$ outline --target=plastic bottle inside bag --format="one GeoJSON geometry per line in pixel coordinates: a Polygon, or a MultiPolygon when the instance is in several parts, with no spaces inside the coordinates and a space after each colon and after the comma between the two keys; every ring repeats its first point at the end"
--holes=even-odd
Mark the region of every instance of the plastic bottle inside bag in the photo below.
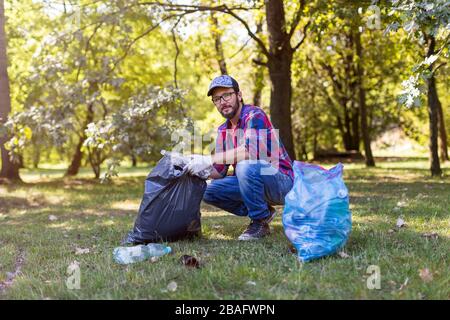
{"type": "Polygon", "coordinates": [[[113,253],[113,257],[116,262],[120,264],[127,264],[144,261],[152,257],[159,257],[168,254],[172,251],[171,247],[160,244],[154,243],[150,243],[146,245],[141,245],[130,247],[118,247],[114,249],[113,253]]]}

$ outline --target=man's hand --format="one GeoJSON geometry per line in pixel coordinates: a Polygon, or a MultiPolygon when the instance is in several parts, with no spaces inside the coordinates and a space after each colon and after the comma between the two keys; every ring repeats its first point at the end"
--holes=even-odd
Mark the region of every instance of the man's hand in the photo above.
{"type": "Polygon", "coordinates": [[[190,161],[187,165],[187,170],[190,174],[195,175],[206,178],[209,176],[213,168],[212,164],[212,160],[211,156],[207,155],[193,154],[190,161]]]}

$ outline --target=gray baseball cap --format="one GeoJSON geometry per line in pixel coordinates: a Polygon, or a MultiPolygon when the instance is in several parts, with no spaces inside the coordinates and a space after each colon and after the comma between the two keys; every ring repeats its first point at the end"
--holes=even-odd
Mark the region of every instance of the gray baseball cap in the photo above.
{"type": "Polygon", "coordinates": [[[216,87],[234,88],[236,92],[240,91],[238,82],[235,79],[228,75],[222,75],[213,79],[209,87],[208,91],[207,96],[211,96],[213,89],[218,88],[216,87]]]}

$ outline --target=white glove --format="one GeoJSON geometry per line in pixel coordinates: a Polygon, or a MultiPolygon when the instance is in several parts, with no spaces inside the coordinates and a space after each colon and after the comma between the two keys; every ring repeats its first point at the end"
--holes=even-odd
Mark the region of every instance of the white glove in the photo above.
{"type": "Polygon", "coordinates": [[[207,178],[211,172],[213,167],[212,164],[212,159],[210,155],[207,155],[193,154],[190,161],[187,165],[187,170],[190,174],[195,175],[202,177],[207,178]]]}

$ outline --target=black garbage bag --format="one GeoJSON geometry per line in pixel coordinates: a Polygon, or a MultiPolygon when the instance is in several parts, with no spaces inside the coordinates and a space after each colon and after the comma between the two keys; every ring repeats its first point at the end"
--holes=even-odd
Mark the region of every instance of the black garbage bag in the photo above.
{"type": "Polygon", "coordinates": [[[167,241],[175,241],[201,235],[201,223],[200,204],[206,189],[206,184],[205,180],[199,177],[188,174],[185,169],[188,159],[175,153],[165,152],[163,156],[152,171],[148,175],[145,182],[145,191],[133,229],[127,236],[122,244],[134,244],[167,241]]]}

